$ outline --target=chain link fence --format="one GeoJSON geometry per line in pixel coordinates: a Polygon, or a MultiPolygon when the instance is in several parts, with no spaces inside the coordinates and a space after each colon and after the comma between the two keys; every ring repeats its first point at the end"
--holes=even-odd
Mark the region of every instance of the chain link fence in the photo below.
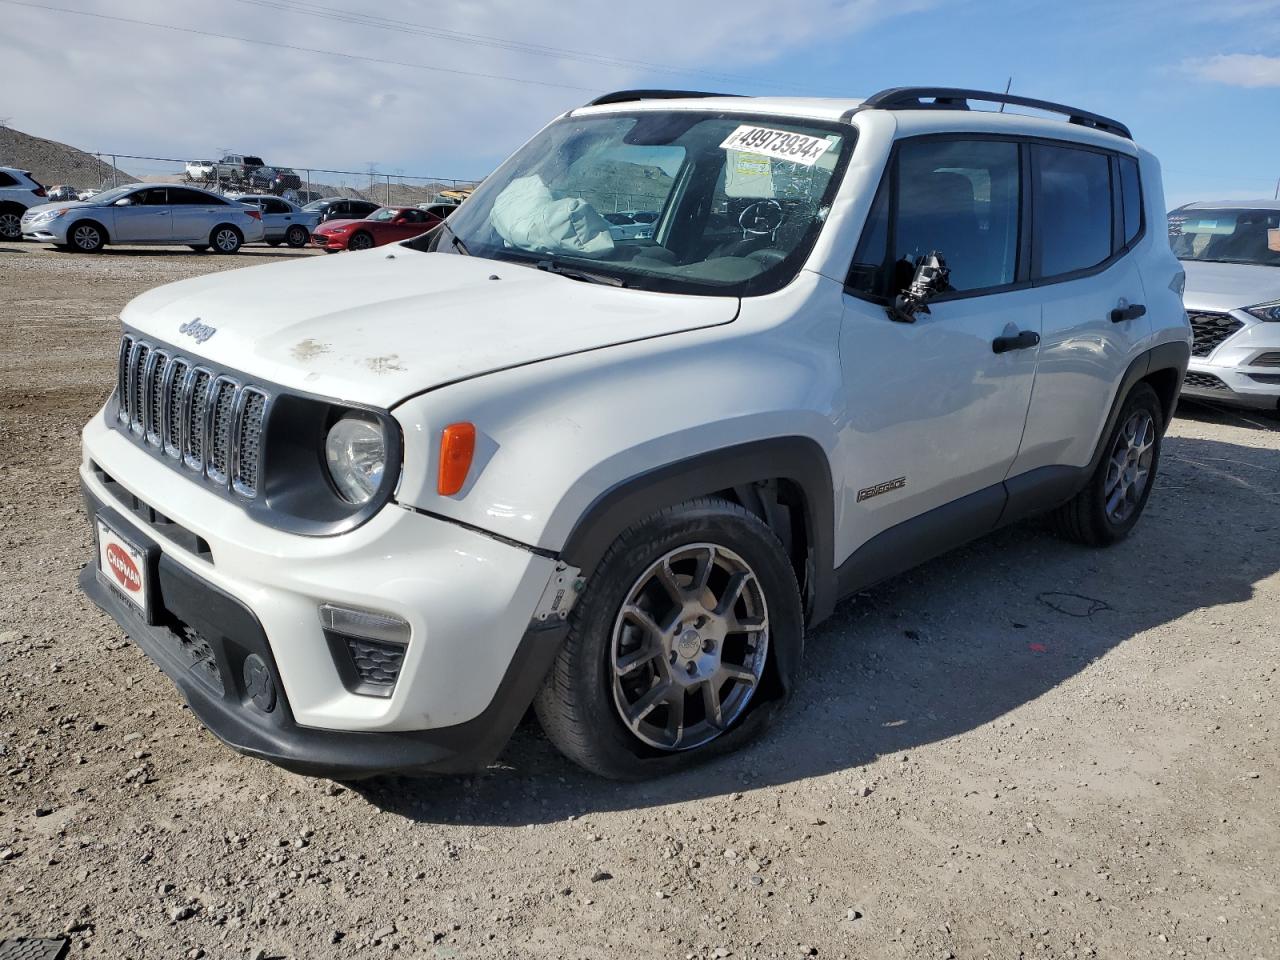
{"type": "Polygon", "coordinates": [[[324,197],[340,196],[363,199],[389,206],[408,206],[440,200],[457,200],[476,186],[482,178],[461,179],[409,174],[399,169],[384,171],[372,164],[362,172],[313,166],[290,167],[264,164],[258,157],[226,154],[222,160],[192,160],[100,152],[93,154],[99,164],[97,189],[105,189],[131,182],[184,183],[225,194],[270,193],[303,203],[324,197]]]}

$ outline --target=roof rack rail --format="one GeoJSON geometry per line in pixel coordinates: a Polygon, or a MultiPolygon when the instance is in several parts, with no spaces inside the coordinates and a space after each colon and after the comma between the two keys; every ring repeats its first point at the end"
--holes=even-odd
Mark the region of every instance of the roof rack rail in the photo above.
{"type": "Polygon", "coordinates": [[[600,96],[590,101],[584,106],[594,106],[657,99],[676,99],[737,96],[742,95],[685,90],[640,89],[617,91],[600,96]]]}
{"type": "Polygon", "coordinates": [[[864,100],[859,109],[944,109],[969,110],[969,100],[1020,106],[1066,116],[1069,122],[1130,139],[1133,135],[1125,124],[1104,116],[1062,104],[998,92],[942,87],[900,87],[883,90],[864,100]]]}

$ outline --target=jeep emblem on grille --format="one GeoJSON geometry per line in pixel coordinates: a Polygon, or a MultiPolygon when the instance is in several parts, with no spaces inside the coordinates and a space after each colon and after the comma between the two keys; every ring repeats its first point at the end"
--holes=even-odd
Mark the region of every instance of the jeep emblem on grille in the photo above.
{"type": "Polygon", "coordinates": [[[216,333],[216,328],[211,325],[205,324],[197,317],[179,326],[179,332],[189,335],[199,343],[203,343],[216,333]]]}

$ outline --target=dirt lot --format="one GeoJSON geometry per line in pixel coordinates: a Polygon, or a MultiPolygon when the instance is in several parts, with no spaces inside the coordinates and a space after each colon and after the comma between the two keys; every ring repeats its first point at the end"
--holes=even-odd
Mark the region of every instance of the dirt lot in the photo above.
{"type": "Polygon", "coordinates": [[[256,248],[228,258],[174,251],[117,250],[91,257],[0,245],[0,770],[0,936],[68,933],[74,958],[384,957],[747,958],[1280,957],[1280,421],[1186,405],[1171,429],[1159,484],[1134,538],[1104,553],[1063,545],[1032,523],[1002,532],[848,603],[810,640],[801,697],[762,744],[691,774],[638,787],[595,781],[559,759],[532,724],[519,732],[498,767],[476,778],[386,779],[344,786],[294,776],[226,750],[185,711],[168,681],[76,590],[75,575],[91,552],[76,479],[79,429],[112,385],[118,311],[129,298],[161,282],[298,255],[256,248]]]}

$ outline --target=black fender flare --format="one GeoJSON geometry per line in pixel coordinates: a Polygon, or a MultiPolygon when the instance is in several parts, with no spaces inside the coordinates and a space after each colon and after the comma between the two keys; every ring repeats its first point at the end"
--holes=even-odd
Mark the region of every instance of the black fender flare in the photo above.
{"type": "Polygon", "coordinates": [[[559,556],[589,577],[612,543],[626,528],[664,508],[721,490],[776,479],[790,481],[801,492],[812,583],[807,620],[810,626],[828,617],[835,605],[834,552],[835,517],[832,472],[825,450],[815,439],[803,436],[786,436],[763,439],[713,450],[654,468],[617,484],[596,498],[574,525],[559,556]]]}
{"type": "Polygon", "coordinates": [[[1114,397],[1095,450],[1086,471],[1086,477],[1091,477],[1105,455],[1107,440],[1114,429],[1122,408],[1134,386],[1154,374],[1166,370],[1176,371],[1178,382],[1171,401],[1164,411],[1164,426],[1166,430],[1173,414],[1181,384],[1191,356],[1191,347],[1186,341],[1171,341],[1155,346],[1136,357],[1127,368],[1114,397]]]}

